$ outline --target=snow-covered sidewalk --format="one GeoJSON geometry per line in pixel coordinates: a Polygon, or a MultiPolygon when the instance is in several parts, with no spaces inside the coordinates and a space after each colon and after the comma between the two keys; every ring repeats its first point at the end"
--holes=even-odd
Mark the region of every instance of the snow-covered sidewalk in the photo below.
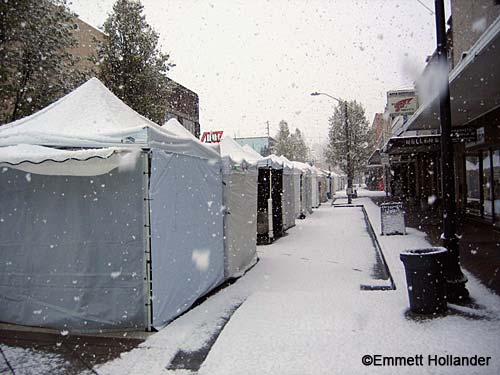
{"type": "MultiPolygon", "coordinates": [[[[166,370],[178,350],[189,352],[202,348],[236,307],[241,304],[222,331],[200,369],[198,374],[367,374],[378,373],[493,374],[500,373],[500,299],[489,292],[471,277],[468,286],[478,308],[453,308],[447,316],[431,319],[415,319],[409,316],[403,265],[399,260],[399,252],[406,248],[429,246],[423,233],[410,229],[407,236],[378,237],[397,287],[396,291],[361,291],[359,285],[371,283],[375,254],[360,208],[334,208],[326,203],[312,215],[288,231],[289,235],[268,246],[258,247],[260,262],[236,283],[224,289],[147,340],[136,349],[96,369],[99,374],[188,374],[186,370],[166,370]],[[446,355],[491,357],[488,366],[465,367],[428,365],[428,356],[446,355]],[[362,362],[363,355],[401,356],[412,357],[423,355],[422,366],[365,366],[362,362]]],[[[379,208],[368,198],[359,198],[354,202],[365,206],[376,233],[380,230],[379,208]]]]}

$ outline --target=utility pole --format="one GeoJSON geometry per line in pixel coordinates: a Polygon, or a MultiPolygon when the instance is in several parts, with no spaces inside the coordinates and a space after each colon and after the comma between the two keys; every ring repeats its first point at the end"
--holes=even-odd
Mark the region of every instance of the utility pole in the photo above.
{"type": "Polygon", "coordinates": [[[269,155],[272,153],[271,147],[270,136],[270,130],[269,121],[266,121],[267,129],[268,146],[267,144],[269,155]]]}
{"type": "MultiPolygon", "coordinates": [[[[460,268],[459,245],[459,237],[457,234],[457,217],[455,197],[454,154],[453,145],[451,139],[451,112],[448,74],[442,77],[443,81],[441,86],[440,99],[441,143],[441,171],[443,202],[443,236],[442,234],[443,245],[447,250],[447,261],[445,265],[444,270],[447,286],[447,300],[452,303],[465,302],[469,299],[469,293],[465,286],[467,279],[460,268]]],[[[435,8],[438,63],[444,70],[447,65],[447,44],[444,7],[443,0],[435,0],[435,8]]]]}
{"type": "Polygon", "coordinates": [[[347,194],[348,204],[352,204],[352,185],[351,166],[350,143],[349,133],[348,120],[348,112],[347,101],[344,101],[344,124],[345,128],[346,146],[347,156],[346,154],[347,168],[347,194]]]}

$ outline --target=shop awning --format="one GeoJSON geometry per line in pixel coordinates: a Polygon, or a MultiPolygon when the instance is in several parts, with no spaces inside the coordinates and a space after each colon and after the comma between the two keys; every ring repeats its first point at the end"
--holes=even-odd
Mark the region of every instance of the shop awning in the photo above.
{"type": "MultiPolygon", "coordinates": [[[[481,36],[468,53],[455,67],[449,74],[452,121],[454,127],[465,125],[500,106],[500,18],[499,16],[481,36]]],[[[422,104],[415,114],[410,118],[402,129],[400,134],[406,131],[439,128],[439,99],[437,94],[431,100],[422,104]]]]}
{"type": "Polygon", "coordinates": [[[387,143],[384,147],[382,151],[383,153],[391,155],[402,154],[410,154],[423,153],[440,152],[440,135],[425,135],[422,136],[393,137],[389,139],[387,143]]]}
{"type": "Polygon", "coordinates": [[[368,159],[367,163],[367,167],[377,167],[382,165],[380,151],[379,149],[375,149],[368,159]]]}

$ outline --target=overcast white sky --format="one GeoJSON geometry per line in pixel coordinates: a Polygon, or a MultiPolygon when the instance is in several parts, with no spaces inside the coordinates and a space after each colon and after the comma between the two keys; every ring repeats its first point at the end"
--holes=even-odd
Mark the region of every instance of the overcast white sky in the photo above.
{"type": "MultiPolygon", "coordinates": [[[[336,103],[327,97],[311,97],[310,92],[319,91],[347,99],[355,99],[363,103],[370,124],[375,112],[382,112],[385,105],[385,94],[387,90],[410,87],[423,68],[426,56],[432,53],[436,46],[434,16],[417,0],[313,0],[309,1],[261,0],[242,1],[230,0],[195,1],[191,0],[142,0],[147,20],[160,35],[162,50],[169,53],[176,66],[169,76],[199,94],[201,130],[223,130],[230,136],[266,135],[266,121],[270,121],[271,135],[275,134],[281,119],[287,120],[291,128],[300,127],[309,143],[326,141],[328,125],[327,119],[336,103]]],[[[97,27],[101,27],[115,0],[72,0],[70,7],[85,21],[97,27]]],[[[420,0],[433,10],[434,0],[420,0]]]]}

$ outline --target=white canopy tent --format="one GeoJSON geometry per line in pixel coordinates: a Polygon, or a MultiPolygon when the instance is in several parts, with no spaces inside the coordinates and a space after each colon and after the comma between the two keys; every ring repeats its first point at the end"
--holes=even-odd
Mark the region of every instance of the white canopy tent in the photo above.
{"type": "Polygon", "coordinates": [[[320,204],[319,195],[319,184],[318,182],[319,178],[319,174],[317,168],[313,167],[310,167],[311,173],[311,185],[312,207],[314,208],[318,208],[320,204]]]}
{"type": "Polygon", "coordinates": [[[257,161],[254,156],[249,154],[237,143],[229,137],[224,137],[219,144],[221,156],[223,160],[224,204],[226,211],[224,226],[225,232],[225,247],[226,251],[225,270],[226,278],[238,277],[255,264],[257,260],[256,248],[257,236],[257,182],[258,178],[257,161]]]}
{"type": "Polygon", "coordinates": [[[257,222],[257,235],[258,243],[262,244],[271,243],[277,238],[283,236],[283,208],[282,204],[283,186],[283,161],[275,155],[270,155],[266,157],[263,157],[257,161],[258,171],[258,199],[257,222]]]}
{"type": "Polygon", "coordinates": [[[312,188],[311,175],[312,173],[311,168],[308,164],[300,162],[294,161],[292,163],[295,169],[300,170],[300,183],[301,187],[300,190],[301,194],[300,199],[300,216],[298,217],[305,218],[307,215],[312,213],[312,188]]]}
{"type": "Polygon", "coordinates": [[[51,105],[33,115],[0,127],[0,244],[3,260],[0,265],[0,321],[17,324],[85,331],[112,329],[146,329],[163,326],[187,309],[198,299],[223,281],[224,266],[221,162],[218,154],[189,138],[160,127],[133,111],[94,78],[51,105]]]}
{"type": "Polygon", "coordinates": [[[294,211],[296,219],[303,218],[301,206],[302,206],[303,191],[302,180],[303,179],[302,174],[302,170],[296,166],[294,162],[291,162],[293,170],[292,175],[293,179],[294,191],[294,211]]]}
{"type": "Polygon", "coordinates": [[[283,213],[283,229],[286,230],[294,226],[295,226],[295,196],[294,173],[294,168],[292,163],[284,156],[279,156],[283,164],[283,193],[282,197],[283,213]]]}

